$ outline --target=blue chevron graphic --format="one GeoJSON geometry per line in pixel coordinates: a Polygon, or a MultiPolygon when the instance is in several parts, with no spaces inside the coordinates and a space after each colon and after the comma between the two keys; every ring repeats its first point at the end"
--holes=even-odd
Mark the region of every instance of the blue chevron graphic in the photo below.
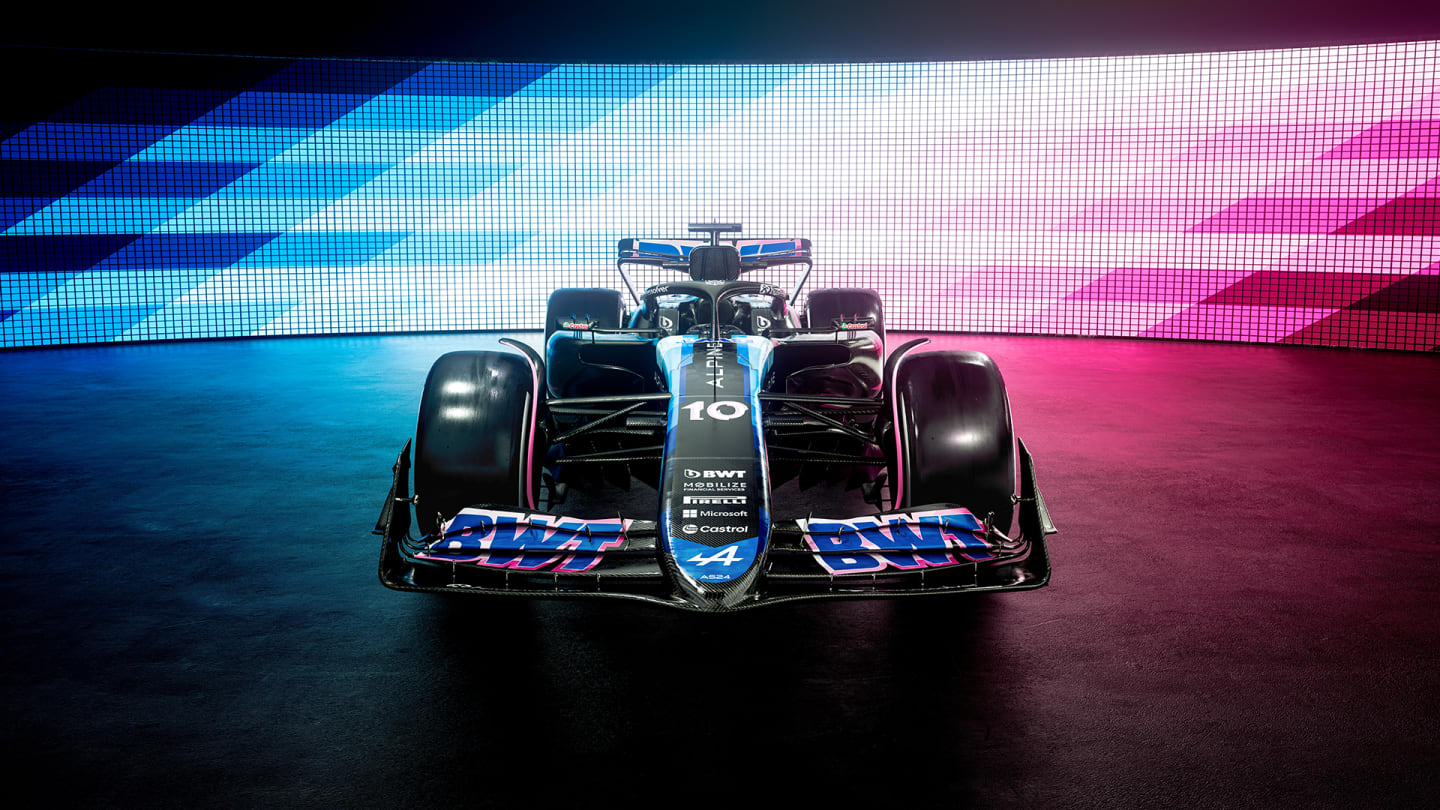
{"type": "MultiPolygon", "coordinates": [[[[235,59],[234,86],[94,86],[45,120],[7,124],[0,145],[0,347],[263,335],[534,328],[548,292],[560,286],[614,286],[611,252],[619,237],[684,238],[683,223],[705,219],[745,222],[746,238],[813,238],[819,263],[812,286],[863,286],[882,292],[891,328],[1314,342],[1415,349],[1440,345],[1440,304],[1430,298],[1440,254],[1429,228],[1440,191],[1440,41],[1253,52],[997,62],[868,64],[606,65],[235,59]]],[[[647,285],[671,277],[658,270],[636,270],[647,285]]]]}

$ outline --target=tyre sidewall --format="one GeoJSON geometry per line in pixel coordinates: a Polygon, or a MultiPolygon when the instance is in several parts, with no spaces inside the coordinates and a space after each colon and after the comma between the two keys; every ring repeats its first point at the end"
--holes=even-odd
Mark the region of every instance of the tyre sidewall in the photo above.
{"type": "Polygon", "coordinates": [[[436,528],[436,512],[448,518],[461,508],[478,503],[531,507],[539,461],[535,453],[536,384],[534,371],[524,357],[505,352],[469,351],[448,353],[435,362],[426,381],[416,432],[416,459],[414,467],[417,517],[421,529],[428,534],[436,528]]]}
{"type": "Polygon", "coordinates": [[[893,487],[897,476],[901,487],[899,507],[904,508],[943,503],[958,503],[982,520],[993,511],[995,527],[1007,533],[1012,522],[1016,472],[1014,435],[1004,382],[992,359],[980,352],[942,351],[905,356],[897,368],[886,397],[895,404],[894,449],[890,449],[893,487]]]}

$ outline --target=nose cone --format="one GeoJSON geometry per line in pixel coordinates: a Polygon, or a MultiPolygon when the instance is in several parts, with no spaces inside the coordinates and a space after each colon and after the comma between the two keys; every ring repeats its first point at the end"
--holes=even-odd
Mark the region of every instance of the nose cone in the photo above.
{"type": "Polygon", "coordinates": [[[660,489],[660,553],[676,594],[694,609],[723,612],[754,600],[770,532],[768,472],[761,426],[758,394],[766,365],[768,340],[747,337],[756,344],[743,346],[736,340],[703,340],[668,338],[659,345],[672,396],[660,489]]]}
{"type": "MultiPolygon", "coordinates": [[[[754,599],[764,544],[758,534],[731,541],[711,539],[709,535],[734,535],[725,524],[700,523],[693,520],[674,520],[673,515],[666,518],[662,527],[666,536],[662,543],[668,550],[666,567],[683,599],[701,610],[720,611],[731,609],[754,599]]],[[[739,530],[743,524],[729,524],[739,530]]]]}

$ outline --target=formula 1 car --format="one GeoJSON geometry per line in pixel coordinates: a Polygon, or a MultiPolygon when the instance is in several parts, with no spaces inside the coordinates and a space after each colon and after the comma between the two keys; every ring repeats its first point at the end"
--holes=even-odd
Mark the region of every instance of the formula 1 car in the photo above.
{"type": "Polygon", "coordinates": [[[691,224],[706,240],[621,239],[616,266],[637,308],[628,313],[620,292],[609,289],[559,289],[548,298],[544,357],[521,341],[501,340],[511,351],[457,351],[438,358],[425,383],[414,444],[414,496],[410,496],[411,442],[400,453],[376,532],[383,537],[379,578],[398,590],[548,597],[621,597],[710,613],[794,600],[1032,589],[1046,585],[1050,571],[1045,536],[1055,531],[1038,488],[1028,448],[1013,435],[1005,385],[992,359],[975,351],[914,351],[927,340],[910,340],[886,355],[883,304],[872,289],[817,289],[799,318],[789,307],[813,268],[809,239],[726,239],[738,223],[691,224]],[[633,479],[657,489],[657,514],[570,517],[556,510],[573,488],[628,487],[633,479]],[[876,510],[870,514],[784,517],[771,492],[792,479],[802,488],[823,484],[857,491],[876,510]],[[789,263],[805,267],[793,292],[741,277],[749,272],[789,263]],[[685,272],[690,278],[637,291],[627,265],[685,272]]]}

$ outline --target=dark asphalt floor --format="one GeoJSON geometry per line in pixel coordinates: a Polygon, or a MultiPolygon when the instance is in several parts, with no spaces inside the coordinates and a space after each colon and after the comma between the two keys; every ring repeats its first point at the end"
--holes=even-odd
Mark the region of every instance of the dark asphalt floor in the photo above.
{"type": "MultiPolygon", "coordinates": [[[[296,339],[41,350],[0,354],[4,528],[0,551],[4,758],[13,783],[38,786],[55,806],[293,807],[754,805],[770,794],[802,806],[987,807],[1433,807],[1440,775],[1440,356],[1288,347],[978,336],[940,338],[941,346],[989,351],[1007,377],[1016,426],[1035,454],[1040,482],[1062,534],[1052,538],[1053,584],[1039,592],[900,601],[797,604],[719,617],[626,603],[493,601],[389,592],[377,583],[374,526],[394,457],[412,432],[422,383],[432,359],[451,349],[496,346],[498,334],[424,337],[296,339]]],[[[776,501],[800,514],[835,495],[783,491],[776,501]]]]}

